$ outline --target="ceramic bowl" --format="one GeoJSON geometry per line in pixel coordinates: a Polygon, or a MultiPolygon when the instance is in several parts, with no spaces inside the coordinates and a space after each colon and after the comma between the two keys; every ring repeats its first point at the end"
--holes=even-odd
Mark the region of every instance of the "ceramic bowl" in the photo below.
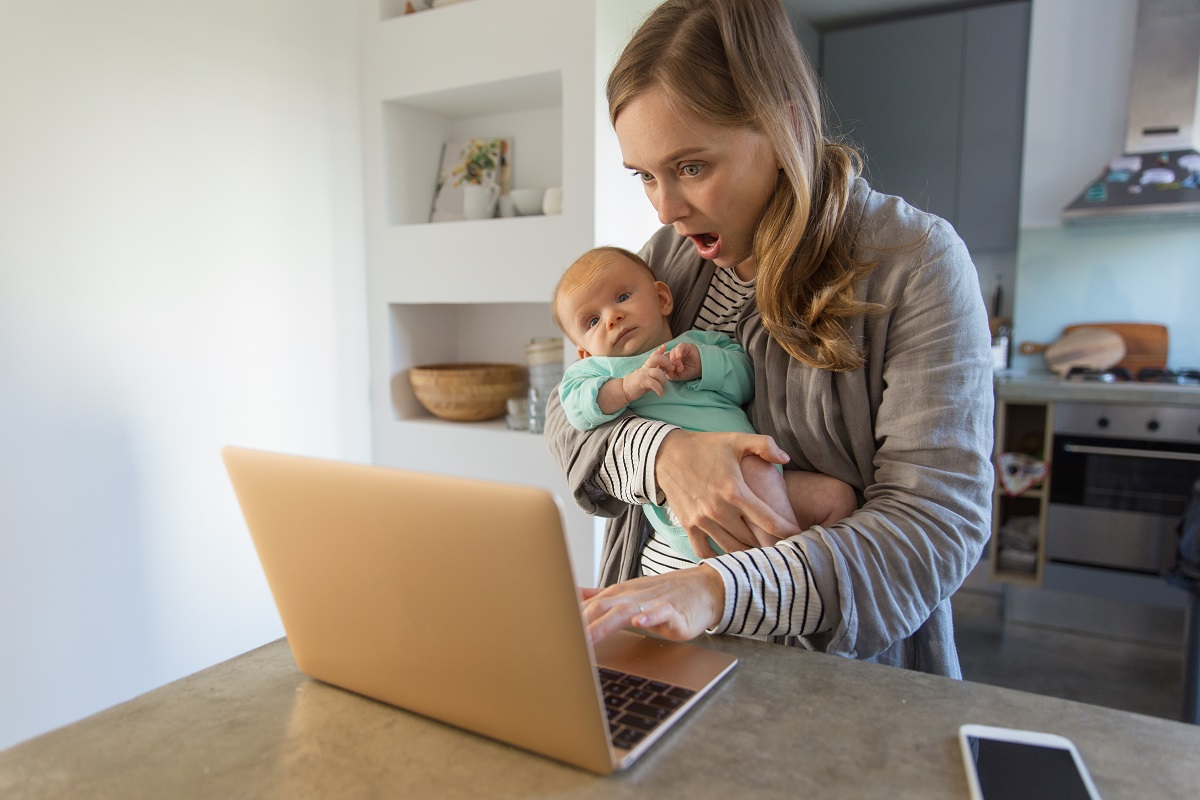
{"type": "Polygon", "coordinates": [[[510,194],[513,199],[517,213],[522,216],[543,214],[542,210],[545,190],[541,188],[521,188],[511,190],[510,194]]]}
{"type": "Polygon", "coordinates": [[[508,398],[524,394],[528,388],[527,372],[525,366],[502,363],[447,363],[416,366],[409,370],[410,383],[419,402],[434,415],[444,419],[456,421],[481,421],[504,416],[508,398]]]}

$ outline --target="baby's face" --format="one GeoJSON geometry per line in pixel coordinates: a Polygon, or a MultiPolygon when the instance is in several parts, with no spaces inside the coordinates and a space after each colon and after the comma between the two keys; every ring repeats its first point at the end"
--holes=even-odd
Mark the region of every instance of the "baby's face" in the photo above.
{"type": "Polygon", "coordinates": [[[568,336],[578,347],[580,356],[625,356],[641,354],[671,339],[668,317],[671,309],[671,296],[666,285],[655,280],[644,267],[619,254],[610,254],[578,282],[562,294],[560,317],[568,336]]]}

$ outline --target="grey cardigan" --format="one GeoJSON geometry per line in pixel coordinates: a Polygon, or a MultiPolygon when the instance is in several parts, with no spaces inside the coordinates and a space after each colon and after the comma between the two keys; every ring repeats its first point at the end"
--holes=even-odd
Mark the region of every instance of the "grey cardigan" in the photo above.
{"type": "MultiPolygon", "coordinates": [[[[856,254],[880,262],[857,289],[859,298],[882,304],[888,311],[856,320],[852,332],[866,344],[867,361],[859,370],[833,373],[796,363],[769,335],[751,302],[740,319],[736,336],[752,358],[757,382],[749,416],[757,431],[770,435],[792,458],[788,467],[825,473],[851,484],[859,494],[862,507],[848,519],[829,527],[814,527],[792,538],[807,554],[830,628],[802,640],[812,649],[960,678],[949,599],[978,560],[990,531],[992,487],[992,361],[987,320],[976,273],[963,242],[945,221],[915,209],[901,199],[875,192],[858,178],[850,199],[847,224],[856,225],[856,254]]],[[[640,511],[599,491],[593,479],[607,449],[615,422],[589,432],[576,432],[555,403],[550,404],[545,432],[550,452],[564,470],[577,503],[589,513],[608,517],[600,579],[606,585],[636,576],[647,529],[640,511]]],[[[675,294],[674,331],[691,328],[715,269],[668,226],[649,241],[642,254],[675,294]]]]}

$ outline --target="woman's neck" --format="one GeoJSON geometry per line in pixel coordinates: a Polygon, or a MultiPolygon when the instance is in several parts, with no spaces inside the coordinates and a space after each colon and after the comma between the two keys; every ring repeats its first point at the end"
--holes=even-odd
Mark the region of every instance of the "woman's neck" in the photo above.
{"type": "Polygon", "coordinates": [[[755,257],[751,256],[743,261],[733,266],[733,270],[736,276],[743,282],[750,282],[755,279],[757,271],[757,263],[755,257]]]}

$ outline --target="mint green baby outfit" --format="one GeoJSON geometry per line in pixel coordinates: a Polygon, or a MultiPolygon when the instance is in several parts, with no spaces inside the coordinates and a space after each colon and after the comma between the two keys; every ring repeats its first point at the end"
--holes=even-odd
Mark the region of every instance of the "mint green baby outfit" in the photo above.
{"type": "MultiPolygon", "coordinates": [[[[668,381],[662,397],[650,391],[628,405],[642,417],[670,423],[692,431],[755,433],[742,407],[753,398],[754,380],[751,362],[742,347],[726,334],[713,331],[691,330],[667,342],[668,351],[684,341],[695,344],[700,354],[701,377],[692,381],[668,381]]],[[[608,415],[600,411],[596,398],[601,386],[609,380],[627,375],[642,366],[650,356],[651,351],[639,355],[622,357],[592,356],[573,363],[566,369],[559,387],[560,400],[569,422],[579,430],[588,430],[616,418],[625,408],[608,415]]],[[[652,525],[662,538],[682,555],[694,561],[699,561],[683,528],[672,521],[667,508],[645,503],[642,507],[652,525]]]]}

